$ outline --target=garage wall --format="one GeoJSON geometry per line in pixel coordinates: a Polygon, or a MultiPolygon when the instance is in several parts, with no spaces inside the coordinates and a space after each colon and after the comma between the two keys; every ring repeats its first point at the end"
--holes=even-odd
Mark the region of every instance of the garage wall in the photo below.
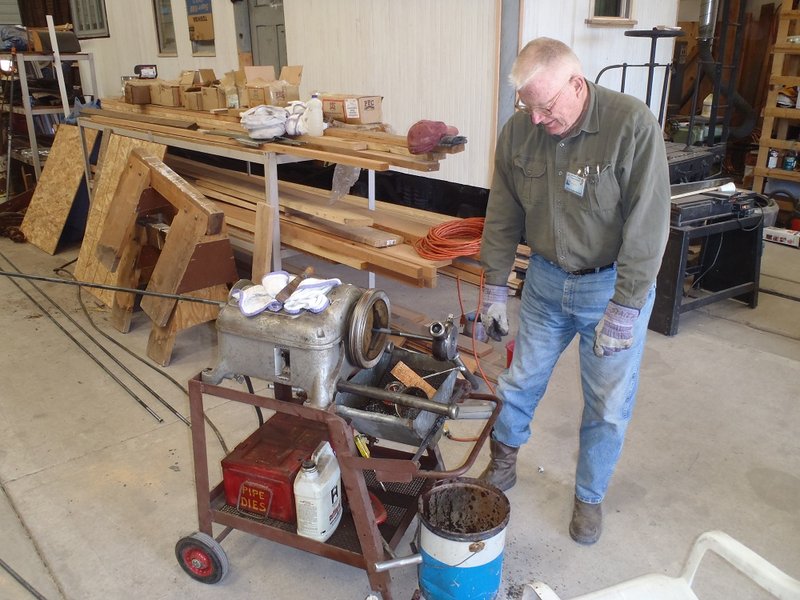
{"type": "Polygon", "coordinates": [[[120,75],[133,75],[133,67],[138,64],[157,64],[159,76],[168,79],[177,78],[182,69],[213,68],[218,76],[237,67],[238,63],[233,7],[231,0],[212,0],[212,7],[215,33],[216,57],[192,57],[185,0],[172,0],[172,5],[178,49],[178,57],[159,57],[152,0],[105,0],[111,38],[81,40],[82,51],[94,53],[100,96],[117,96],[121,93],[120,75]]]}
{"type": "Polygon", "coordinates": [[[465,152],[451,156],[442,162],[441,170],[427,175],[454,182],[487,187],[489,182],[490,156],[494,145],[497,83],[499,0],[288,0],[284,5],[289,64],[304,64],[302,95],[309,95],[313,90],[383,95],[384,120],[399,134],[404,134],[413,123],[422,118],[444,121],[459,128],[468,139],[465,152]]]}
{"type": "MultiPolygon", "coordinates": [[[[624,32],[629,29],[648,30],[658,26],[676,26],[679,0],[665,0],[657,2],[650,0],[634,0],[632,18],[638,22],[632,27],[591,27],[584,22],[590,15],[590,0],[562,0],[557,11],[552,9],[551,5],[540,0],[525,0],[521,36],[522,45],[535,37],[546,36],[561,40],[572,47],[582,62],[587,78],[593,81],[604,67],[625,62],[632,64],[643,64],[649,62],[650,52],[650,39],[624,36],[624,32]]],[[[644,100],[646,95],[647,69],[631,69],[626,78],[626,92],[644,100]]],[[[656,47],[656,62],[662,64],[672,62],[674,38],[665,38],[658,41],[656,47]]],[[[657,116],[664,71],[657,68],[652,103],[653,111],[657,116]]],[[[599,83],[612,89],[620,89],[620,70],[605,72],[599,83]]]]}

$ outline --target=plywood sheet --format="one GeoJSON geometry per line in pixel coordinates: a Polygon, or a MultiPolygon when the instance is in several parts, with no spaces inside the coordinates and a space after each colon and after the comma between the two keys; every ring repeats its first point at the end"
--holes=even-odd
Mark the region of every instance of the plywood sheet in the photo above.
{"type": "MultiPolygon", "coordinates": [[[[84,174],[83,150],[81,146],[78,126],[61,125],[58,129],[48,157],[21,227],[27,241],[51,255],[55,254],[62,233],[84,174]]],[[[88,149],[93,148],[98,132],[86,129],[85,133],[88,149]]]]}
{"type": "MultiPolygon", "coordinates": [[[[164,145],[121,136],[112,133],[99,168],[99,173],[95,181],[95,187],[88,217],[86,230],[79,254],[75,272],[76,278],[80,280],[111,285],[118,285],[117,274],[111,272],[98,261],[96,254],[96,249],[107,214],[122,174],[126,167],[130,151],[135,148],[140,148],[147,154],[163,159],[167,149],[164,145]]],[[[114,292],[94,289],[89,291],[108,306],[112,305],[114,292]]]]}

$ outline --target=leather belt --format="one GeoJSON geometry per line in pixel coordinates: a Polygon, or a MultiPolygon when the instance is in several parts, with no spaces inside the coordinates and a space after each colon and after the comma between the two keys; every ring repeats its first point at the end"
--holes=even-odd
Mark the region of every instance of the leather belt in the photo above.
{"type": "Polygon", "coordinates": [[[612,263],[607,265],[599,267],[582,269],[570,272],[569,273],[570,275],[579,276],[598,273],[612,268],[614,267],[614,263],[612,263]]]}

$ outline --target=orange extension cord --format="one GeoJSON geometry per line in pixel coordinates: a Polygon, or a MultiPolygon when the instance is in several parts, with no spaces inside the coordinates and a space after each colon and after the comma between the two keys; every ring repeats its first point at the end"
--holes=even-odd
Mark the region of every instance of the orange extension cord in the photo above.
{"type": "Polygon", "coordinates": [[[483,217],[468,218],[452,220],[431,228],[426,236],[416,241],[413,245],[418,254],[423,258],[430,260],[437,260],[448,259],[463,256],[470,256],[479,253],[484,221],[483,217]]]}

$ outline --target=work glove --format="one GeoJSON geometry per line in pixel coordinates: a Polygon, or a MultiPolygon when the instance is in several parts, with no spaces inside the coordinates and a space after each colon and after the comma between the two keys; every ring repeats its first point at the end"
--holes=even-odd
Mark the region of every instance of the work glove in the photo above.
{"type": "Polygon", "coordinates": [[[500,341],[502,337],[508,334],[509,330],[506,307],[508,296],[508,290],[507,286],[485,285],[482,290],[481,305],[481,313],[480,318],[485,331],[490,338],[496,341],[500,341]]]}
{"type": "Polygon", "coordinates": [[[594,353],[599,357],[609,356],[617,352],[630,348],[633,343],[633,326],[639,315],[640,310],[609,301],[604,314],[595,328],[594,353]]]}

